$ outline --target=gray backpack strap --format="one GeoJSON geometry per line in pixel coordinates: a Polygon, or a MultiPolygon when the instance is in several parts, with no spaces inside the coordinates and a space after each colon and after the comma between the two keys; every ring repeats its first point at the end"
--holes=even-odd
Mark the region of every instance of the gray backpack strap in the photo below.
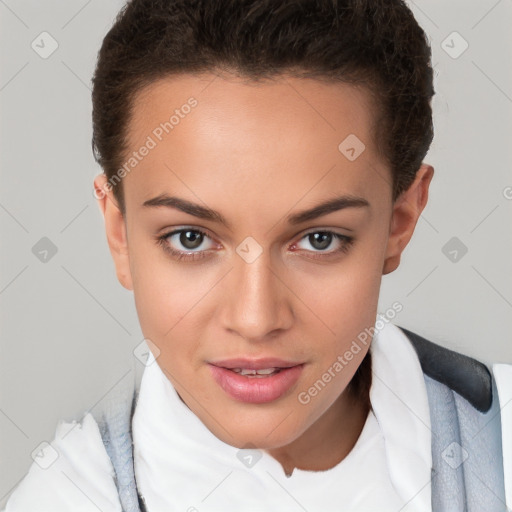
{"type": "Polygon", "coordinates": [[[408,330],[401,328],[410,340],[418,355],[424,374],[430,409],[432,436],[432,509],[436,512],[479,512],[484,510],[506,512],[505,497],[500,407],[495,380],[487,367],[478,361],[435,344],[408,330]]]}
{"type": "Polygon", "coordinates": [[[463,512],[467,511],[463,468],[460,464],[461,457],[460,448],[460,437],[457,413],[454,395],[451,389],[424,374],[429,404],[432,436],[432,479],[431,483],[432,503],[432,510],[436,512],[463,512]]]}
{"type": "Polygon", "coordinates": [[[464,478],[466,490],[467,508],[469,512],[476,512],[484,510],[490,510],[500,512],[508,510],[505,504],[504,472],[503,461],[501,419],[501,413],[495,379],[492,378],[493,401],[490,409],[485,413],[478,411],[456,393],[454,393],[460,428],[461,445],[466,451],[463,455],[467,457],[462,466],[464,471],[464,478]]]}
{"type": "Polygon", "coordinates": [[[141,512],[140,499],[137,490],[134,472],[133,455],[133,448],[131,432],[131,421],[134,412],[138,394],[134,388],[119,386],[110,392],[102,402],[100,407],[93,415],[97,421],[103,442],[114,468],[116,485],[123,512],[141,512]]]}

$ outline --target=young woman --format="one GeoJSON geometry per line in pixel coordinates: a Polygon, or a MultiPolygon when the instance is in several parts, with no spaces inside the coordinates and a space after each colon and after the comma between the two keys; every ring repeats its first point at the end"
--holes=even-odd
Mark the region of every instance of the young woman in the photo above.
{"type": "Polygon", "coordinates": [[[401,0],[132,0],[124,7],[103,42],[95,74],[93,94],[94,152],[104,171],[93,181],[118,279],[134,295],[140,324],[150,350],[140,388],[108,396],[101,411],[86,415],[80,424],[60,424],[54,441],[13,494],[5,510],[226,511],[376,511],[505,510],[512,505],[511,454],[512,418],[505,406],[512,393],[512,365],[494,365],[491,371],[480,362],[443,348],[391,322],[402,307],[398,301],[384,314],[376,314],[382,276],[396,270],[427,200],[434,169],[423,161],[433,137],[431,99],[434,93],[429,43],[409,10],[401,0]]]}

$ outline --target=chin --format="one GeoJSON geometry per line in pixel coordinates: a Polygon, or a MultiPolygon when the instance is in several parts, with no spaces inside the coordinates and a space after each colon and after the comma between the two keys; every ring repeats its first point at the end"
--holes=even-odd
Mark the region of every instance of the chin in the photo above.
{"type": "Polygon", "coordinates": [[[233,433],[233,437],[228,441],[226,440],[227,444],[240,449],[253,449],[270,450],[279,448],[290,444],[299,436],[289,432],[288,432],[278,436],[272,434],[269,436],[262,433],[261,431],[252,433],[241,432],[233,433]]]}
{"type": "Polygon", "coordinates": [[[260,415],[254,413],[245,415],[238,412],[224,416],[233,418],[233,421],[223,421],[221,426],[214,424],[211,430],[213,434],[224,442],[232,446],[239,448],[275,449],[290,444],[299,437],[307,428],[306,423],[302,426],[297,424],[296,417],[292,424],[288,421],[295,415],[288,410],[282,409],[279,413],[260,415]]]}

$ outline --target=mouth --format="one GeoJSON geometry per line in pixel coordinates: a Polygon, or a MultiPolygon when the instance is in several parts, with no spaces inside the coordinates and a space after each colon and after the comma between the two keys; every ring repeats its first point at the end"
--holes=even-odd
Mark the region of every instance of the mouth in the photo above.
{"type": "Polygon", "coordinates": [[[283,359],[272,357],[267,357],[255,359],[240,357],[241,358],[236,358],[213,361],[209,361],[210,364],[228,369],[236,370],[241,369],[254,370],[277,369],[284,369],[298,365],[303,363],[288,361],[283,359]]]}
{"type": "Polygon", "coordinates": [[[278,360],[267,360],[233,360],[221,362],[209,363],[212,377],[228,396],[238,401],[249,403],[263,403],[277,400],[290,390],[295,385],[303,370],[304,363],[295,363],[278,360]]]}
{"type": "Polygon", "coordinates": [[[226,368],[240,375],[245,376],[249,378],[266,378],[280,372],[284,368],[269,368],[254,370],[256,369],[236,368],[226,368]]]}

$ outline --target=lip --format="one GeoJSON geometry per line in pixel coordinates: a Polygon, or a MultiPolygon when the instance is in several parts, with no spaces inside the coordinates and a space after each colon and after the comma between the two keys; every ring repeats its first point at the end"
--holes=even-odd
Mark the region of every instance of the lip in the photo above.
{"type": "Polygon", "coordinates": [[[304,364],[297,364],[274,359],[251,360],[243,359],[235,359],[222,362],[210,363],[209,367],[213,378],[230,397],[238,401],[249,403],[262,403],[271,402],[278,399],[293,387],[301,376],[304,364]],[[248,377],[236,373],[229,368],[262,369],[271,367],[282,368],[279,372],[267,377],[248,377]]]}
{"type": "Polygon", "coordinates": [[[231,369],[235,368],[254,369],[254,370],[270,368],[287,368],[298,365],[303,363],[287,361],[277,358],[267,357],[265,358],[254,359],[242,358],[235,358],[208,362],[212,365],[219,367],[231,369]]]}

